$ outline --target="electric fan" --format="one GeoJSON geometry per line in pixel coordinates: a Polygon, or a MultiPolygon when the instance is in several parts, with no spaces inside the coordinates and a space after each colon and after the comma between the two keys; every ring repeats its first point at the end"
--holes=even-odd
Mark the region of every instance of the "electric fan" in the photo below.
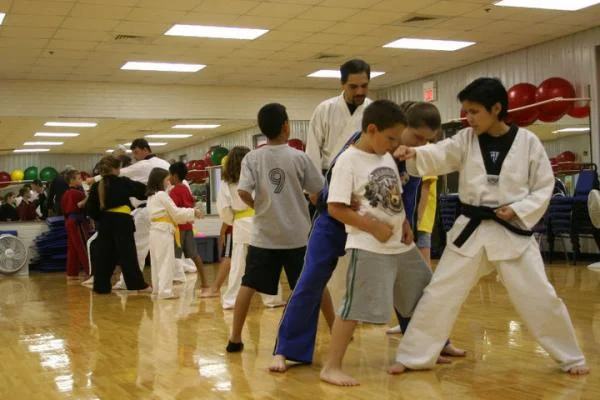
{"type": "Polygon", "coordinates": [[[22,241],[15,236],[7,234],[2,234],[0,237],[0,273],[7,274],[12,274],[18,272],[21,268],[25,266],[28,260],[28,250],[22,241]]]}

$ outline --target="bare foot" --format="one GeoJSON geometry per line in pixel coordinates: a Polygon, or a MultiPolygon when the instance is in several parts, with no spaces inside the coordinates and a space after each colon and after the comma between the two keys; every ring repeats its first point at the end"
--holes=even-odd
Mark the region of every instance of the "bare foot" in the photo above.
{"type": "Polygon", "coordinates": [[[274,355],[271,365],[269,366],[269,370],[272,372],[282,372],[280,373],[286,372],[287,368],[286,364],[286,360],[285,356],[281,355],[274,355]]]}
{"type": "Polygon", "coordinates": [[[321,371],[320,376],[321,380],[334,385],[341,386],[356,386],[360,384],[357,380],[343,372],[341,369],[327,369],[325,368],[321,371]]]}
{"type": "Polygon", "coordinates": [[[590,373],[590,369],[585,365],[580,365],[582,366],[576,366],[567,371],[571,375],[586,375],[590,373]]]}
{"type": "Polygon", "coordinates": [[[395,363],[388,369],[388,373],[394,375],[402,374],[408,370],[403,364],[399,363],[395,363]]]}
{"type": "Polygon", "coordinates": [[[210,289],[206,290],[201,290],[198,296],[200,298],[210,298],[219,297],[220,293],[218,290],[210,289]]]}
{"type": "Polygon", "coordinates": [[[452,362],[452,360],[450,358],[446,357],[440,355],[437,360],[436,363],[439,364],[451,364],[452,362]]]}
{"type": "Polygon", "coordinates": [[[448,343],[443,349],[441,353],[441,355],[445,356],[454,357],[465,357],[466,355],[466,351],[462,349],[455,347],[452,343],[448,343]]]}

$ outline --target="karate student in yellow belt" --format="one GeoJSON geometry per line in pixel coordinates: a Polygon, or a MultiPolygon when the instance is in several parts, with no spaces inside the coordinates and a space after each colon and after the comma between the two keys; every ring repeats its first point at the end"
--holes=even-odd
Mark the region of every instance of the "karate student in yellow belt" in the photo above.
{"type": "Polygon", "coordinates": [[[153,297],[160,299],[176,298],[172,286],[174,269],[176,263],[174,250],[173,235],[177,244],[181,244],[177,225],[184,223],[203,216],[202,211],[192,208],[178,208],[165,190],[169,184],[169,172],[161,168],[154,168],[151,172],[148,180],[147,189],[148,200],[146,206],[151,220],[150,235],[151,276],[152,276],[153,297]]]}
{"type": "MultiPolygon", "coordinates": [[[[223,180],[217,198],[217,207],[220,218],[225,223],[233,226],[233,244],[230,269],[227,288],[222,296],[222,305],[224,309],[233,309],[246,267],[246,257],[250,240],[254,217],[254,210],[250,208],[242,201],[237,192],[242,160],[249,151],[247,147],[237,146],[230,151],[226,162],[223,166],[222,176],[223,180]]],[[[276,307],[285,305],[281,293],[281,285],[279,285],[277,295],[271,295],[261,294],[264,305],[268,307],[276,307]]]]}

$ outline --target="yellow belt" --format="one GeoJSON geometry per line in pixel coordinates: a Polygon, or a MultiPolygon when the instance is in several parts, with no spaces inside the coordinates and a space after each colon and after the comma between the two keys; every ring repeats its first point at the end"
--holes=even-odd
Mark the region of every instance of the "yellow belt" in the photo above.
{"type": "Polygon", "coordinates": [[[131,214],[132,211],[130,207],[126,205],[122,205],[124,206],[121,206],[105,210],[108,212],[119,213],[127,214],[131,214]]]}
{"type": "Polygon", "coordinates": [[[161,217],[151,219],[151,222],[163,222],[172,224],[175,228],[175,241],[178,247],[181,247],[181,238],[180,231],[178,226],[173,220],[170,216],[166,215],[161,217]]]}
{"type": "Polygon", "coordinates": [[[234,220],[251,217],[255,215],[255,210],[250,208],[247,209],[243,211],[239,211],[234,213],[234,220]]]}

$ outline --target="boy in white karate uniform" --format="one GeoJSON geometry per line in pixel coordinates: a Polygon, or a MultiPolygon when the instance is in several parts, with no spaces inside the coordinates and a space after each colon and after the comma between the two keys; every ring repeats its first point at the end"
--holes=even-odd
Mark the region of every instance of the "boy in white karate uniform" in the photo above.
{"type": "Polygon", "coordinates": [[[564,371],[574,375],[588,374],[585,359],[576,341],[575,334],[567,309],[547,279],[539,248],[530,231],[545,213],[554,187],[554,176],[545,150],[538,138],[529,130],[507,125],[503,121],[507,114],[508,98],[506,90],[499,80],[490,78],[478,78],[457,95],[466,113],[470,127],[443,141],[417,148],[400,146],[395,153],[396,158],[407,161],[408,172],[417,175],[442,175],[458,171],[461,214],[448,234],[448,244],[429,285],[425,290],[397,352],[396,363],[388,371],[393,374],[401,373],[408,369],[427,369],[434,366],[468,293],[481,277],[496,269],[508,292],[509,297],[532,335],[564,371]]]}

